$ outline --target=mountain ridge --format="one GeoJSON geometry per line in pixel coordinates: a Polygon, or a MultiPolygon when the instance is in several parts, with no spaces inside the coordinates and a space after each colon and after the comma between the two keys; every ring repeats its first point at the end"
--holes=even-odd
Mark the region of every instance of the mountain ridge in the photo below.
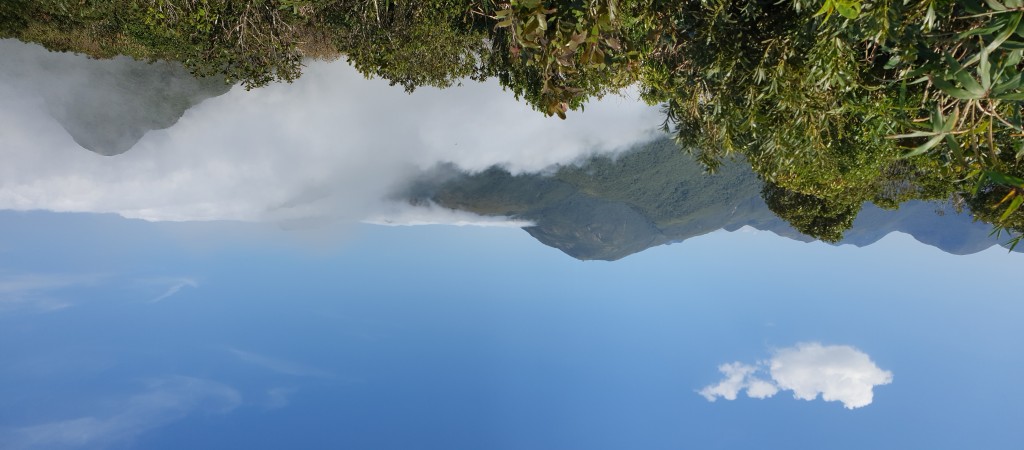
{"type": "MultiPolygon", "coordinates": [[[[523,229],[540,242],[581,260],[617,260],[651,247],[679,242],[721,229],[734,231],[746,226],[807,243],[816,239],[800,233],[769,210],[760,194],[762,183],[745,162],[739,160],[725,161],[714,176],[705,174],[701,165],[666,138],[653,141],[616,157],[596,157],[577,165],[559,167],[552,175],[528,174],[515,175],[496,167],[475,174],[455,173],[450,167],[445,177],[430,177],[413,185],[404,196],[414,201],[430,201],[445,207],[490,216],[501,215],[532,221],[534,225],[523,229]]],[[[923,243],[953,254],[971,254],[1001,243],[990,235],[990,225],[973,221],[968,214],[956,212],[950,205],[938,202],[910,201],[893,210],[885,210],[869,203],[865,204],[853,225],[837,244],[870,245],[892,232],[905,232],[923,243]]]]}
{"type": "Polygon", "coordinates": [[[40,97],[49,113],[81,147],[103,156],[113,156],[126,152],[148,132],[173,126],[187,110],[207,99],[222,95],[232,88],[222,77],[196,78],[180,64],[160,61],[150,62],[137,61],[127,57],[117,57],[107,60],[97,60],[74,54],[51,52],[37,45],[11,40],[0,40],[0,51],[5,57],[4,65],[0,65],[0,80],[21,90],[31,92],[40,97]]]}

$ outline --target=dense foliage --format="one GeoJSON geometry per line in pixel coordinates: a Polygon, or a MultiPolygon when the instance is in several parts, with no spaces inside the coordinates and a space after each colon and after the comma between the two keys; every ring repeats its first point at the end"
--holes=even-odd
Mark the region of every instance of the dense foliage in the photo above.
{"type": "Polygon", "coordinates": [[[221,74],[250,88],[299,77],[303,59],[345,57],[365,75],[381,77],[410,90],[420,86],[447,86],[464,78],[493,78],[544,114],[561,116],[584,107],[586,101],[637,84],[646,102],[665,105],[665,129],[712,171],[722,158],[741,154],[767,184],[763,194],[776,211],[802,230],[827,240],[837,240],[865,200],[890,208],[907,199],[962,197],[978,217],[1020,236],[1024,199],[1024,126],[1020,111],[1024,96],[1024,0],[869,0],[273,0],[7,0],[0,4],[0,33],[57,50],[82,52],[99,58],[122,54],[138,58],[179,60],[198,75],[221,74]]]}

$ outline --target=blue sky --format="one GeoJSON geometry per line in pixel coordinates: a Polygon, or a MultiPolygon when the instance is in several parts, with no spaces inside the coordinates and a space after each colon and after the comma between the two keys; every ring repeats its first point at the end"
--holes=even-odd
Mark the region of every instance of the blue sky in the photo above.
{"type": "Polygon", "coordinates": [[[357,226],[333,230],[331,238],[249,224],[150,223],[98,215],[0,212],[5,241],[0,251],[4,310],[0,315],[0,411],[1,437],[12,448],[241,448],[494,449],[855,448],[1013,448],[1022,441],[1021,374],[1022,311],[1012,283],[1022,256],[995,249],[968,256],[951,256],[896,233],[866,248],[801,243],[759,232],[717,233],[650,250],[613,263],[577,261],[538,243],[519,229],[436,226],[408,227],[357,226]],[[834,402],[797,400],[785,390],[768,399],[705,400],[697,391],[722,380],[717,366],[734,361],[757,365],[799,342],[856,348],[893,377],[890,384],[875,386],[873,403],[853,410],[834,402]]]}

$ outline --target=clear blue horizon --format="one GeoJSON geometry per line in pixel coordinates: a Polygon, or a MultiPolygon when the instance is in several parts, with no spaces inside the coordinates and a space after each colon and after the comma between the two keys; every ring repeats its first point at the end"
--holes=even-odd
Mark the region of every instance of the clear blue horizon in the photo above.
{"type": "Polygon", "coordinates": [[[576,261],[513,228],[355,226],[312,233],[286,232],[249,224],[151,223],[100,215],[0,212],[0,226],[7,237],[0,248],[0,356],[0,447],[13,449],[108,448],[153,449],[208,448],[498,449],[847,448],[1013,449],[1023,442],[1020,376],[1023,309],[1013,283],[1023,257],[998,248],[966,256],[949,255],[897,233],[865,248],[799,242],[762,232],[717,232],[610,262],[576,261]],[[718,366],[736,362],[753,368],[754,377],[720,389],[739,398],[709,402],[699,391],[724,381],[718,366]],[[779,392],[770,398],[752,399],[743,390],[754,378],[772,384],[779,392]],[[822,378],[824,364],[857,381],[852,387],[822,378]],[[810,402],[793,396],[807,389],[818,397],[810,402]],[[865,387],[873,396],[867,405],[846,408],[864,400],[865,387]],[[821,343],[817,357],[806,349],[821,343]]]}

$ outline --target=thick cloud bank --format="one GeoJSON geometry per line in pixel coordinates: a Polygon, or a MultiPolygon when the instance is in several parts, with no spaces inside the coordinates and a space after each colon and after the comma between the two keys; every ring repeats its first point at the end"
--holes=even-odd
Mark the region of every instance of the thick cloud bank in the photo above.
{"type": "Polygon", "coordinates": [[[768,398],[783,390],[792,391],[795,398],[805,400],[814,400],[820,395],[824,401],[839,401],[848,409],[860,408],[873,402],[873,387],[892,383],[893,374],[879,368],[868,355],[853,347],[834,345],[825,346],[819,343],[801,343],[796,346],[777,350],[770,360],[753,365],[736,362],[720,366],[719,371],[726,377],[717,384],[707,386],[699,391],[700,395],[713,402],[719,397],[729,400],[735,400],[740,392],[745,391],[750,398],[768,398]],[[759,378],[757,374],[766,372],[770,380],[759,378]]]}
{"type": "MultiPolygon", "coordinates": [[[[238,88],[193,107],[172,127],[147,133],[129,152],[113,157],[100,156],[80,148],[51,116],[54,105],[43,105],[38,90],[54,87],[0,78],[0,205],[0,209],[119,213],[123,216],[151,220],[348,220],[381,219],[386,197],[416,173],[449,162],[464,170],[477,171],[499,164],[514,172],[537,171],[596,153],[615,153],[654,136],[660,117],[658,109],[624,97],[607,97],[564,121],[545,117],[517,101],[495,83],[470,82],[447,90],[421,89],[410,95],[379,80],[367,80],[343,62],[310,64],[301,80],[247,92],[238,88]]],[[[66,67],[73,67],[81,57],[66,54],[66,67]]],[[[32,70],[62,71],[51,63],[32,70]]]]}

